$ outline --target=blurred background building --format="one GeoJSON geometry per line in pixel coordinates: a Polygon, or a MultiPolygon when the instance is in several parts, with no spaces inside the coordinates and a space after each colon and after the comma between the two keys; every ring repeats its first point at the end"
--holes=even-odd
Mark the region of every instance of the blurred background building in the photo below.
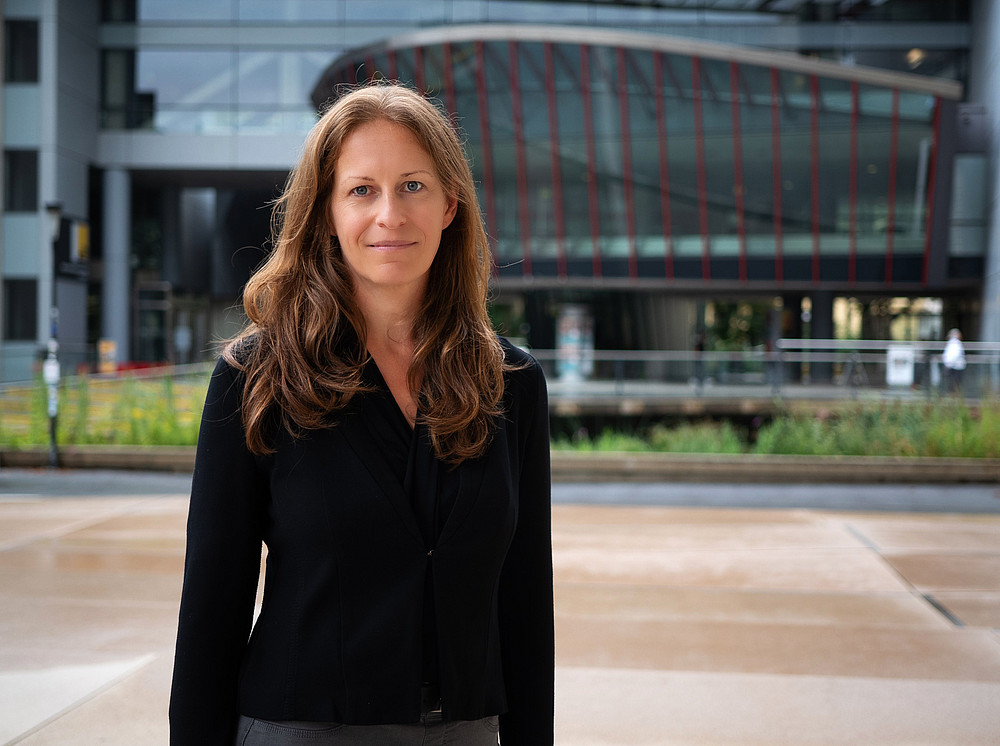
{"type": "Polygon", "coordinates": [[[1000,4],[987,0],[637,0],[575,2],[508,0],[0,0],[4,24],[0,262],[0,380],[26,380],[36,368],[55,323],[64,371],[99,363],[191,362],[213,356],[213,342],[239,328],[239,291],[268,248],[270,208],[318,111],[341,86],[375,78],[400,79],[436,97],[463,129],[494,251],[496,324],[536,348],[555,348],[560,319],[604,350],[692,349],[696,345],[769,346],[779,337],[940,340],[955,325],[970,339],[1000,342],[1000,223],[995,145],[1000,95],[1000,4]]]}

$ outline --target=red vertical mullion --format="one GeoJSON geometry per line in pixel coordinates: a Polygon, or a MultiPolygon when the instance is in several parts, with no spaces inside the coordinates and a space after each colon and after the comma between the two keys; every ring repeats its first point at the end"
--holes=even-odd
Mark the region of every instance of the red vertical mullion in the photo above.
{"type": "Polygon", "coordinates": [[[889,163],[889,180],[887,200],[887,231],[885,277],[885,282],[891,285],[893,280],[893,263],[895,220],[895,208],[897,176],[899,115],[899,90],[894,88],[892,100],[891,129],[889,163]]]}
{"type": "Polygon", "coordinates": [[[365,63],[367,75],[367,82],[372,82],[375,78],[376,74],[374,54],[370,54],[365,57],[365,63]]]}
{"type": "Polygon", "coordinates": [[[389,80],[395,82],[398,80],[397,52],[394,48],[387,51],[387,75],[389,80]]]}
{"type": "Polygon", "coordinates": [[[703,118],[702,113],[701,71],[700,57],[691,57],[692,77],[692,95],[695,137],[697,170],[697,195],[699,210],[700,228],[702,247],[702,276],[705,281],[710,280],[711,276],[709,236],[708,232],[707,180],[705,158],[703,118]]]}
{"type": "Polygon", "coordinates": [[[449,113],[454,116],[456,112],[456,98],[454,81],[452,55],[450,43],[445,42],[442,46],[442,74],[444,82],[446,101],[446,107],[449,113]]]}
{"type": "Polygon", "coordinates": [[[744,214],[744,191],[742,157],[741,128],[738,71],[738,67],[736,61],[730,61],[729,65],[730,73],[730,91],[733,139],[734,177],[734,187],[739,253],[739,281],[747,281],[747,245],[744,214]]]}
{"type": "Polygon", "coordinates": [[[780,113],[779,74],[778,69],[771,67],[770,72],[770,101],[772,133],[772,184],[774,245],[775,259],[775,280],[779,283],[783,282],[783,192],[781,160],[781,136],[780,113]]]}
{"type": "Polygon", "coordinates": [[[616,53],[617,81],[621,140],[625,207],[629,276],[633,279],[638,277],[637,264],[636,229],[630,126],[625,49],[617,46],[616,53]]]}
{"type": "Polygon", "coordinates": [[[848,270],[848,282],[853,285],[856,280],[857,250],[857,212],[858,190],[858,124],[859,112],[858,85],[857,81],[852,81],[850,89],[851,98],[849,172],[849,247],[848,270]]]}
{"type": "Polygon", "coordinates": [[[566,231],[563,204],[558,114],[555,85],[555,71],[552,42],[544,43],[545,85],[549,129],[553,198],[553,210],[557,248],[557,276],[564,279],[567,275],[567,260],[565,246],[566,231]]]}
{"type": "Polygon", "coordinates": [[[810,154],[811,164],[810,169],[811,191],[812,251],[812,281],[815,285],[820,279],[820,216],[819,177],[819,124],[818,120],[819,104],[819,84],[817,75],[810,75],[810,154]]]}
{"type": "MultiPolygon", "coordinates": [[[[486,214],[488,231],[495,236],[497,228],[495,221],[494,181],[489,123],[485,65],[484,43],[480,41],[475,41],[477,104],[480,127],[480,135],[483,171],[483,178],[486,214]]],[[[493,249],[494,273],[496,272],[496,245],[495,238],[491,238],[490,243],[493,249]]]]}
{"type": "Polygon", "coordinates": [[[421,93],[426,93],[425,75],[423,53],[423,47],[417,45],[414,49],[414,81],[417,88],[421,93]]]}
{"type": "Polygon", "coordinates": [[[519,69],[518,41],[508,41],[509,74],[512,108],[513,129],[515,150],[518,213],[523,262],[522,271],[524,276],[532,276],[532,266],[528,183],[519,69]]]}
{"type": "Polygon", "coordinates": [[[925,225],[924,254],[923,259],[922,282],[925,287],[929,281],[929,275],[931,244],[934,210],[934,196],[936,177],[938,143],[939,141],[941,113],[942,106],[940,97],[936,97],[933,119],[933,126],[930,152],[927,194],[927,203],[925,225]]]}
{"type": "Polygon", "coordinates": [[[589,46],[580,45],[580,79],[583,108],[583,119],[587,161],[588,204],[593,260],[593,276],[602,277],[600,241],[600,224],[598,192],[597,188],[596,155],[591,90],[589,56],[589,46]]]}
{"type": "Polygon", "coordinates": [[[667,144],[666,113],[664,96],[663,92],[662,53],[658,51],[654,53],[654,97],[656,111],[660,190],[661,216],[664,239],[664,247],[665,275],[668,279],[672,279],[674,274],[673,262],[672,221],[670,197],[669,166],[667,144]]]}

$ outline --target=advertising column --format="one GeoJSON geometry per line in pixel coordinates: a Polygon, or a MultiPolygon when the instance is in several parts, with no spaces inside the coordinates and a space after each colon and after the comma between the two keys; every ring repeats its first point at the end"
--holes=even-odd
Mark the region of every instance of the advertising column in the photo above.
{"type": "Polygon", "coordinates": [[[558,319],[556,334],[557,372],[560,382],[581,382],[593,374],[594,350],[593,320],[586,306],[574,304],[562,305],[558,319]]]}

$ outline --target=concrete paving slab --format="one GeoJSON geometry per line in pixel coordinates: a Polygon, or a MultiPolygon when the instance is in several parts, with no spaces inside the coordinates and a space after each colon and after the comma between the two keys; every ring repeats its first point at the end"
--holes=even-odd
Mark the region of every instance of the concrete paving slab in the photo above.
{"type": "Polygon", "coordinates": [[[0,568],[16,568],[24,570],[51,570],[65,572],[163,573],[174,575],[182,569],[183,561],[173,554],[151,554],[120,553],[112,551],[76,549],[55,543],[47,543],[41,543],[0,553],[0,568]]]}
{"type": "Polygon", "coordinates": [[[557,618],[557,659],[564,665],[641,669],[839,676],[923,680],[1000,682],[1000,648],[988,632],[974,629],[924,630],[781,624],[746,624],[713,621],[683,622],[618,619],[613,625],[602,619],[557,618]]]}
{"type": "Polygon", "coordinates": [[[85,501],[69,500],[55,509],[49,500],[33,496],[21,498],[5,494],[0,500],[5,519],[0,525],[0,551],[25,542],[61,536],[126,511],[140,503],[128,501],[101,499],[97,498],[85,501]]]}
{"type": "Polygon", "coordinates": [[[801,547],[853,549],[859,546],[858,540],[838,526],[816,522],[808,524],[755,522],[747,524],[736,522],[724,523],[718,522],[710,524],[654,524],[592,523],[561,527],[557,537],[561,549],[574,549],[581,546],[600,551],[616,551],[627,548],[637,551],[666,551],[691,550],[698,551],[784,549],[801,547]],[[628,526],[627,534],[621,530],[628,526]],[[683,525],[684,531],[677,530],[683,525]]]}
{"type": "Polygon", "coordinates": [[[887,554],[885,559],[909,582],[918,588],[934,591],[945,590],[969,590],[1000,591],[1000,549],[994,554],[973,553],[969,554],[887,554]]]}
{"type": "Polygon", "coordinates": [[[561,746],[774,746],[782,744],[836,746],[995,746],[1000,728],[1000,686],[994,683],[936,682],[849,677],[685,672],[602,668],[561,667],[557,672],[557,732],[561,746]]]}
{"type": "Polygon", "coordinates": [[[150,656],[146,663],[101,689],[61,716],[46,722],[17,742],[18,746],[66,746],[70,744],[80,744],[108,746],[161,746],[169,741],[169,733],[165,706],[172,667],[172,653],[150,656]]]}
{"type": "Polygon", "coordinates": [[[791,623],[803,625],[845,625],[867,627],[949,629],[953,625],[922,598],[910,592],[881,593],[826,593],[795,591],[790,592],[709,588],[689,588],[568,583],[560,582],[556,588],[556,605],[562,618],[577,616],[611,619],[626,619],[723,621],[738,623],[791,623]]]}
{"type": "Polygon", "coordinates": [[[87,600],[100,598],[102,602],[111,605],[126,603],[144,603],[157,602],[175,606],[181,583],[181,577],[171,574],[150,575],[141,573],[129,573],[117,574],[112,578],[106,574],[38,572],[29,574],[20,569],[0,568],[0,592],[3,598],[9,598],[20,604],[22,599],[45,598],[68,600],[78,599],[87,600]]]}
{"type": "Polygon", "coordinates": [[[898,517],[892,522],[870,517],[855,517],[848,522],[853,530],[864,535],[868,541],[882,551],[890,552],[903,550],[937,552],[958,551],[964,553],[973,552],[1000,553],[1000,521],[994,516],[953,516],[934,521],[923,519],[898,517]]]}
{"type": "Polygon", "coordinates": [[[906,586],[894,572],[880,559],[860,550],[821,549],[814,551],[806,549],[789,549],[705,552],[697,550],[665,552],[646,552],[624,549],[596,552],[585,549],[565,549],[554,539],[554,559],[558,580],[565,582],[585,582],[627,584],[653,583],[683,587],[700,586],[750,589],[891,592],[903,590],[906,586]]]}
{"type": "MultiPolygon", "coordinates": [[[[701,507],[662,505],[652,506],[609,503],[597,505],[583,503],[555,504],[552,509],[553,518],[562,528],[581,524],[593,526],[641,526],[664,525],[670,526],[693,525],[729,525],[750,526],[760,523],[770,525],[792,524],[799,526],[809,525],[815,522],[815,515],[806,509],[771,509],[732,507],[726,508],[715,506],[701,507]]],[[[606,486],[602,485],[597,487],[591,486],[591,490],[598,492],[606,486]]],[[[639,488],[649,485],[634,485],[639,488]]]]}
{"type": "Polygon", "coordinates": [[[965,592],[935,591],[934,597],[948,609],[963,625],[990,628],[1000,632],[1000,592],[965,592]]]}
{"type": "Polygon", "coordinates": [[[56,666],[38,670],[0,670],[0,700],[3,704],[3,716],[0,720],[0,741],[13,743],[15,738],[33,730],[56,718],[148,662],[147,655],[134,658],[82,665],[56,666]]]}
{"type": "Polygon", "coordinates": [[[109,603],[107,599],[99,596],[89,600],[48,598],[38,599],[19,599],[17,604],[3,616],[0,626],[3,638],[16,640],[20,643],[0,651],[0,665],[9,666],[55,665],[61,662],[66,651],[71,649],[143,653],[162,645],[176,634],[176,604],[168,602],[147,603],[127,602],[109,603]],[[109,609],[113,609],[113,623],[109,623],[109,609]]]}

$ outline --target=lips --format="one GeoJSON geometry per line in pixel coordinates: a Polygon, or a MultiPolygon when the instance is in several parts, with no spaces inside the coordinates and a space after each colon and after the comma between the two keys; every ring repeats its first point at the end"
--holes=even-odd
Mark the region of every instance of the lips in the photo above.
{"type": "Polygon", "coordinates": [[[408,248],[416,245],[415,241],[388,240],[369,243],[367,248],[377,251],[390,251],[408,248]]]}

